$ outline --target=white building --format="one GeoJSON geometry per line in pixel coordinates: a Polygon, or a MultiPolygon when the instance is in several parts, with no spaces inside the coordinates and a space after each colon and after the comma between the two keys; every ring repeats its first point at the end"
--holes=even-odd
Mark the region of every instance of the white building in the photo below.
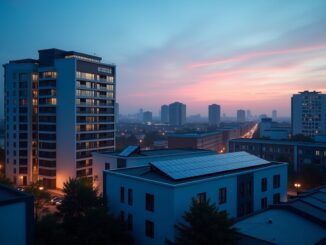
{"type": "Polygon", "coordinates": [[[293,95],[291,101],[291,107],[292,131],[292,135],[301,134],[308,136],[311,136],[323,134],[326,134],[326,94],[321,94],[320,92],[312,91],[314,92],[305,91],[293,95]]]}
{"type": "Polygon", "coordinates": [[[91,151],[114,151],[114,137],[115,121],[114,117],[115,93],[115,66],[102,63],[100,57],[80,53],[72,51],[66,51],[55,49],[39,50],[39,60],[22,60],[12,61],[4,65],[5,71],[5,90],[6,148],[6,176],[19,185],[25,185],[41,178],[47,188],[62,188],[65,181],[70,177],[93,177],[91,151]]]}
{"type": "Polygon", "coordinates": [[[0,185],[0,245],[11,245],[15,244],[24,245],[34,245],[34,205],[33,196],[27,193],[21,192],[15,189],[2,185],[0,185]]]}
{"type": "Polygon", "coordinates": [[[113,213],[126,221],[128,229],[131,230],[138,244],[165,244],[165,239],[174,240],[174,224],[182,220],[182,215],[190,206],[192,198],[196,198],[198,201],[209,198],[212,202],[216,203],[220,211],[225,211],[232,217],[240,217],[266,207],[270,204],[287,201],[287,163],[269,162],[244,152],[217,154],[174,159],[152,161],[146,166],[104,171],[104,192],[113,213]]]}
{"type": "Polygon", "coordinates": [[[152,161],[169,159],[174,158],[174,159],[181,158],[191,157],[201,155],[211,155],[215,154],[215,152],[207,150],[181,149],[168,149],[146,150],[140,150],[140,146],[129,146],[122,151],[118,152],[93,152],[93,172],[95,179],[95,187],[97,187],[100,192],[102,192],[103,182],[103,170],[112,170],[120,168],[134,167],[148,165],[152,161]]]}

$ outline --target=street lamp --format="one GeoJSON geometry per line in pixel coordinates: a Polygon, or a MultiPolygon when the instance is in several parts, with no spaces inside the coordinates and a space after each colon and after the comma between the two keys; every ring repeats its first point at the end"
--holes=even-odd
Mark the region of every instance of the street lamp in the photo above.
{"type": "Polygon", "coordinates": [[[40,191],[44,190],[44,188],[45,187],[41,186],[39,188],[40,191]]]}
{"type": "Polygon", "coordinates": [[[297,195],[299,191],[299,189],[301,186],[301,184],[299,183],[294,183],[294,187],[296,188],[297,195]]]}

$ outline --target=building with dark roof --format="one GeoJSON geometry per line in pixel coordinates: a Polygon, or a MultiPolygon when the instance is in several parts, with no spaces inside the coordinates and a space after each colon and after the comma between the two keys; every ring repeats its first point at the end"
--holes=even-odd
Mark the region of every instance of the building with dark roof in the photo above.
{"type": "Polygon", "coordinates": [[[182,216],[189,206],[194,197],[198,202],[207,199],[216,204],[220,211],[225,211],[232,217],[240,217],[264,208],[269,205],[287,201],[287,163],[270,162],[244,152],[223,154],[194,154],[190,156],[171,155],[164,159],[155,159],[143,166],[104,171],[103,192],[110,204],[110,210],[126,222],[132,231],[137,243],[142,244],[165,244],[165,239],[174,240],[174,224],[182,220],[182,216]]]}

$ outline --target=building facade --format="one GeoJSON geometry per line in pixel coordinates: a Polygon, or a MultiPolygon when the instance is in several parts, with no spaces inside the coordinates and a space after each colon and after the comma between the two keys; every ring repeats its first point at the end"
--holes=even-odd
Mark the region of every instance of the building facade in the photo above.
{"type": "Polygon", "coordinates": [[[169,124],[175,126],[181,126],[185,124],[186,122],[186,105],[182,103],[179,102],[175,102],[169,105],[169,124]]]}
{"type": "Polygon", "coordinates": [[[291,101],[291,109],[292,131],[292,135],[302,134],[306,136],[313,136],[317,135],[326,134],[326,94],[321,94],[320,92],[312,91],[314,92],[305,91],[293,95],[291,101]]]}
{"type": "Polygon", "coordinates": [[[237,139],[229,140],[229,152],[245,151],[249,153],[270,161],[282,161],[286,160],[289,164],[289,168],[295,171],[299,171],[306,165],[313,165],[320,168],[322,170],[326,171],[326,144],[321,142],[306,142],[283,140],[255,139],[246,139],[241,138],[237,139]]]}
{"type": "Polygon", "coordinates": [[[221,112],[220,105],[214,104],[208,106],[208,116],[209,124],[212,125],[219,125],[220,123],[220,114],[221,112]]]}
{"type": "Polygon", "coordinates": [[[148,111],[144,111],[146,112],[143,112],[143,122],[145,123],[152,122],[152,112],[148,111]]]}
{"type": "Polygon", "coordinates": [[[242,109],[238,110],[237,111],[237,122],[245,122],[246,120],[245,110],[240,110],[242,109]]]}
{"type": "Polygon", "coordinates": [[[135,167],[147,165],[152,161],[157,160],[163,160],[172,158],[181,158],[197,156],[202,155],[211,155],[215,153],[207,150],[185,149],[169,149],[147,150],[141,150],[139,146],[129,146],[122,151],[116,152],[93,152],[93,169],[95,180],[95,184],[99,191],[102,192],[103,184],[103,170],[111,170],[123,168],[135,167]],[[128,152],[128,154],[124,154],[124,152],[128,152]]]}
{"type": "Polygon", "coordinates": [[[182,134],[182,133],[169,134],[168,137],[168,148],[172,149],[175,148],[182,148],[201,149],[210,150],[216,152],[223,152],[225,149],[225,145],[223,139],[223,131],[214,131],[212,132],[190,133],[186,133],[182,134]]]}
{"type": "Polygon", "coordinates": [[[26,245],[34,245],[34,227],[35,226],[34,219],[34,200],[31,194],[19,191],[10,187],[6,186],[0,184],[0,244],[5,245],[17,244],[26,245]]]}
{"type": "Polygon", "coordinates": [[[5,88],[6,128],[7,132],[6,139],[6,175],[18,185],[24,185],[36,180],[43,180],[45,186],[49,188],[62,188],[65,181],[70,177],[93,177],[91,151],[105,151],[114,150],[115,115],[114,111],[115,99],[115,65],[100,63],[102,58],[72,51],[66,51],[55,49],[39,50],[39,60],[24,60],[12,61],[4,65],[5,71],[5,88]]]}
{"type": "Polygon", "coordinates": [[[232,217],[240,217],[265,208],[269,205],[278,203],[287,200],[287,164],[269,162],[243,152],[227,154],[202,156],[165,160],[152,161],[146,166],[108,171],[104,171],[104,189],[105,197],[110,201],[110,208],[115,215],[119,215],[121,220],[125,220],[127,227],[133,234],[137,244],[165,244],[166,238],[174,242],[174,225],[181,221],[184,213],[189,207],[193,198],[199,202],[207,199],[216,204],[220,211],[225,211],[232,217]],[[200,171],[193,171],[194,165],[199,165],[200,171]],[[226,167],[231,164],[231,168],[226,167]]]}
{"type": "Polygon", "coordinates": [[[161,117],[161,122],[164,123],[169,123],[169,106],[167,105],[163,105],[162,104],[160,113],[161,117]]]}

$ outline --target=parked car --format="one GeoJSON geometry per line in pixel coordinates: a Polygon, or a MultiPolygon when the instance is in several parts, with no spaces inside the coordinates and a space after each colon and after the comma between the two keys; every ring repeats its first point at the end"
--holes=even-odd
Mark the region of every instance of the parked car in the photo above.
{"type": "Polygon", "coordinates": [[[55,204],[56,206],[60,206],[62,203],[62,199],[58,200],[55,204]]]}
{"type": "Polygon", "coordinates": [[[61,200],[61,198],[56,196],[52,197],[54,198],[51,198],[50,202],[52,205],[56,205],[56,202],[61,200]]]}
{"type": "Polygon", "coordinates": [[[17,190],[21,191],[25,191],[26,190],[22,187],[17,187],[17,190]]]}

